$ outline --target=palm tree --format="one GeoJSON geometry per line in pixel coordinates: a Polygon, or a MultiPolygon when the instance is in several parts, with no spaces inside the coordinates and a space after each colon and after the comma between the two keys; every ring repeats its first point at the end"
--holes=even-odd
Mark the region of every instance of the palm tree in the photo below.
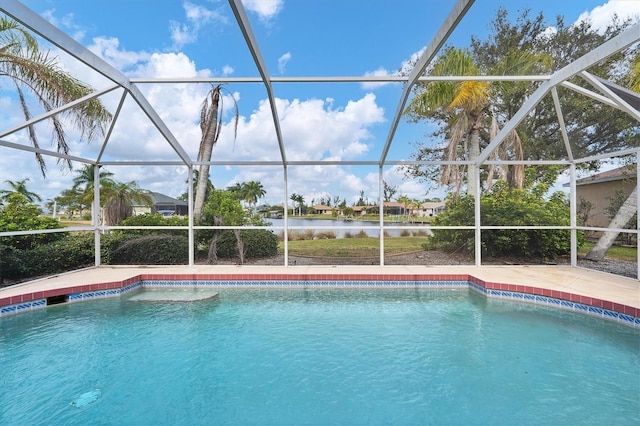
{"type": "MultiPolygon", "coordinates": [[[[209,178],[210,166],[208,163],[211,159],[213,147],[217,142],[220,134],[222,122],[221,112],[223,108],[223,98],[221,94],[222,85],[213,86],[208,93],[201,107],[200,124],[202,135],[197,160],[206,163],[200,164],[193,211],[194,219],[197,223],[201,219],[206,199],[209,178]]],[[[237,135],[237,128],[239,117],[238,107],[234,97],[235,115],[234,140],[237,135]]]]}
{"type": "Polygon", "coordinates": [[[233,194],[238,200],[242,200],[244,197],[244,191],[243,187],[244,183],[236,183],[232,185],[227,187],[226,190],[233,194]]]}
{"type": "Polygon", "coordinates": [[[153,201],[149,193],[141,190],[135,181],[125,183],[115,183],[111,185],[108,191],[109,195],[104,207],[104,224],[108,226],[118,225],[123,220],[133,215],[133,203],[140,205],[152,205],[153,201]]]}
{"type": "MultiPolygon", "coordinates": [[[[32,94],[45,111],[50,111],[91,93],[92,88],[76,79],[62,69],[57,63],[56,58],[50,58],[47,52],[40,51],[36,39],[24,28],[16,22],[5,17],[0,17],[0,77],[7,77],[13,84],[17,93],[25,119],[29,120],[32,116],[27,100],[25,89],[32,94]]],[[[99,134],[104,134],[104,125],[111,119],[111,115],[97,98],[68,109],[63,114],[70,118],[72,122],[80,131],[82,137],[92,140],[99,134]]],[[[63,124],[58,116],[52,116],[51,120],[53,130],[52,137],[59,153],[68,154],[69,150],[63,124]]],[[[34,126],[28,126],[28,132],[31,142],[35,148],[40,148],[34,126]]],[[[46,165],[41,153],[35,153],[42,175],[46,177],[46,165]]],[[[66,160],[67,166],[71,169],[71,160],[66,160]]]]}
{"type": "Polygon", "coordinates": [[[402,195],[396,199],[397,202],[402,204],[403,206],[403,212],[407,217],[407,221],[409,218],[409,211],[408,207],[412,204],[412,200],[407,196],[406,195],[402,195]]]}
{"type": "Polygon", "coordinates": [[[640,56],[639,54],[633,62],[629,71],[628,80],[629,88],[633,91],[640,93],[640,56]]]}
{"type": "Polygon", "coordinates": [[[21,194],[26,198],[28,202],[32,203],[36,201],[40,201],[43,199],[37,194],[29,191],[26,186],[26,182],[30,179],[26,178],[16,182],[9,180],[3,181],[11,187],[11,190],[0,190],[0,196],[3,200],[7,200],[10,195],[15,194],[21,194]]]}
{"type": "Polygon", "coordinates": [[[250,181],[242,185],[243,195],[244,200],[248,203],[251,208],[252,204],[254,208],[257,203],[258,199],[263,197],[266,193],[261,183],[256,181],[250,181]]]}
{"type": "MultiPolygon", "coordinates": [[[[495,114],[491,109],[492,96],[500,97],[498,92],[508,87],[503,84],[474,80],[466,81],[436,81],[428,83],[420,89],[404,113],[418,117],[432,117],[446,121],[449,141],[444,150],[443,161],[458,161],[461,155],[465,160],[473,162],[478,158],[480,150],[481,130],[490,126],[491,133],[497,133],[497,120],[495,114]],[[490,122],[485,121],[488,115],[492,116],[490,122]]],[[[475,76],[481,73],[468,50],[450,47],[444,53],[435,63],[430,75],[443,76],[454,75],[475,76]]],[[[505,56],[501,62],[496,64],[491,74],[507,74],[527,73],[539,66],[544,59],[541,55],[520,51],[505,56]]],[[[454,164],[444,164],[439,184],[454,186],[456,195],[460,193],[464,178],[464,169],[454,164]]],[[[522,148],[517,133],[512,132],[511,137],[503,146],[500,155],[512,155],[517,161],[522,159],[522,148]]],[[[475,167],[468,167],[466,171],[467,194],[475,195],[475,167]]],[[[521,165],[514,175],[513,186],[522,188],[524,173],[521,165]]],[[[490,185],[494,170],[490,168],[488,180],[490,185]]],[[[506,171],[501,174],[506,177],[506,171]]]]}
{"type": "MultiPolygon", "coordinates": [[[[610,223],[608,227],[614,229],[619,229],[624,228],[637,212],[637,186],[636,186],[622,205],[610,223]]],[[[611,247],[620,233],[616,231],[605,231],[594,246],[586,256],[587,259],[592,260],[603,260],[606,253],[611,247]]]]}
{"type": "MultiPolygon", "coordinates": [[[[298,204],[299,211],[299,215],[301,215],[301,209],[304,202],[304,197],[301,195],[296,193],[292,193],[292,196],[291,194],[290,198],[293,202],[298,204]]],[[[295,214],[295,203],[294,205],[294,216],[295,214]]]]}
{"type": "MultiPolygon", "coordinates": [[[[444,161],[454,161],[458,159],[460,145],[466,141],[467,147],[465,154],[467,160],[473,161],[477,159],[480,149],[480,130],[482,126],[483,110],[487,104],[491,87],[490,83],[482,81],[469,81],[459,82],[437,81],[428,84],[411,102],[408,108],[408,112],[419,116],[429,116],[438,111],[445,114],[449,117],[448,122],[450,140],[444,152],[444,161]]],[[[478,75],[479,71],[475,64],[471,55],[467,50],[450,48],[435,62],[431,75],[478,75]]],[[[458,194],[463,181],[461,168],[446,163],[441,174],[440,183],[444,185],[454,185],[458,194]]],[[[473,167],[469,167],[467,172],[468,184],[467,193],[474,194],[475,189],[475,171],[473,167]]]]}
{"type": "MultiPolygon", "coordinates": [[[[73,180],[72,192],[80,193],[80,201],[81,202],[80,213],[81,217],[83,208],[92,205],[94,198],[94,187],[95,165],[85,165],[82,169],[78,170],[76,175],[73,180]]],[[[100,170],[99,175],[99,184],[101,189],[100,196],[100,206],[107,200],[109,193],[109,188],[113,187],[116,183],[111,177],[114,174],[105,170],[100,170]]]]}

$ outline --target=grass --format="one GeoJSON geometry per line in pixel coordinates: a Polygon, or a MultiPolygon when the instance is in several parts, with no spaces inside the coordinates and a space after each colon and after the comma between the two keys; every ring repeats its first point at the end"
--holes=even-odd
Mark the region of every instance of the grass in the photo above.
{"type": "MultiPolygon", "coordinates": [[[[379,255],[379,238],[346,238],[322,240],[307,240],[289,241],[289,254],[294,255],[324,257],[374,257],[379,255]]],[[[428,242],[429,237],[385,237],[385,254],[390,255],[423,250],[422,245],[428,242]]],[[[607,258],[619,260],[637,261],[637,248],[629,247],[613,246],[606,255],[607,258]]],[[[586,242],[579,251],[579,255],[586,255],[595,244],[586,242]]],[[[279,252],[283,253],[284,248],[283,242],[279,242],[279,252]]]]}
{"type": "MultiPolygon", "coordinates": [[[[375,257],[380,255],[379,238],[369,237],[367,238],[347,238],[320,240],[305,240],[289,241],[288,247],[290,255],[322,257],[375,257]]],[[[426,242],[429,237],[385,237],[385,254],[390,255],[422,250],[422,244],[426,242]]],[[[284,242],[279,242],[279,252],[283,254],[284,248],[284,242]]]]}
{"type": "MultiPolygon", "coordinates": [[[[605,257],[611,259],[631,261],[637,261],[637,247],[612,246],[606,254],[605,257]]],[[[586,243],[577,251],[581,255],[585,255],[592,249],[595,244],[593,243],[586,243]]]]}
{"type": "Polygon", "coordinates": [[[60,219],[59,221],[61,225],[65,227],[84,226],[88,226],[92,224],[93,223],[89,220],[80,220],[76,219],[72,220],[64,219],[60,219]]]}

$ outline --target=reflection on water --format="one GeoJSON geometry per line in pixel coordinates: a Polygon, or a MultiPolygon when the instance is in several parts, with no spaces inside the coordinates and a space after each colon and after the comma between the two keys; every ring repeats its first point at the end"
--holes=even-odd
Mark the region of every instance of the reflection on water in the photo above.
{"type": "MultiPolygon", "coordinates": [[[[344,238],[345,234],[350,233],[353,237],[360,232],[364,232],[370,237],[378,237],[380,232],[379,226],[379,222],[351,220],[347,221],[343,220],[313,219],[290,218],[288,220],[288,224],[290,231],[304,232],[306,230],[311,230],[315,233],[325,232],[333,232],[337,238],[344,238]],[[341,229],[327,229],[331,227],[338,227],[341,229]]],[[[414,235],[421,231],[426,232],[431,236],[431,232],[427,223],[422,224],[398,223],[385,222],[385,235],[390,236],[401,236],[404,231],[405,235],[409,232],[414,235]],[[388,229],[389,226],[415,227],[416,229],[409,230],[397,229],[388,229]]],[[[284,227],[284,219],[266,219],[274,227],[284,227]]],[[[282,231],[281,229],[273,229],[276,234],[282,231]]]]}

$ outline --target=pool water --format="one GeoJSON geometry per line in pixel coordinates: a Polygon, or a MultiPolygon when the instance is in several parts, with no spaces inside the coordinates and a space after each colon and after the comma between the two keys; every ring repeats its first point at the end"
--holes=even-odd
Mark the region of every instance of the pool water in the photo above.
{"type": "Polygon", "coordinates": [[[0,424],[253,425],[393,424],[398,425],[451,424],[640,424],[640,330],[572,313],[507,301],[489,300],[468,290],[364,289],[295,289],[277,290],[219,289],[219,298],[189,303],[139,303],[125,297],[61,305],[3,318],[0,322],[0,424]]]}

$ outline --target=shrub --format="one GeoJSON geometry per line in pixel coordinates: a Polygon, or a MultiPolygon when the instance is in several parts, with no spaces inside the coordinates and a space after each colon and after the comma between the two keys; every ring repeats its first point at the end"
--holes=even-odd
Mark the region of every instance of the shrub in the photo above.
{"type": "Polygon", "coordinates": [[[336,239],[336,235],[335,232],[327,230],[326,231],[322,231],[317,233],[316,235],[316,239],[336,239]]]}
{"type": "MultiPolygon", "coordinates": [[[[121,222],[121,226],[188,226],[188,217],[173,216],[165,217],[160,214],[156,213],[154,214],[146,214],[129,217],[121,222]]],[[[186,236],[188,231],[186,230],[169,230],[165,229],[151,230],[132,229],[130,230],[118,230],[114,231],[114,234],[123,234],[139,236],[150,235],[179,235],[186,236]]]]}
{"type": "Polygon", "coordinates": [[[183,236],[167,235],[148,235],[141,237],[127,240],[113,250],[110,256],[110,263],[117,264],[132,264],[155,265],[182,264],[188,263],[188,238],[183,236]]]}
{"type": "MultiPolygon", "coordinates": [[[[254,229],[248,230],[240,230],[241,237],[244,242],[245,254],[245,258],[260,258],[273,256],[277,254],[278,238],[273,232],[266,230],[254,229]]],[[[234,258],[238,257],[237,239],[231,230],[226,230],[222,232],[217,244],[217,256],[221,258],[234,258]]]]}
{"type": "MultiPolygon", "coordinates": [[[[0,232],[25,231],[52,229],[64,228],[58,221],[52,218],[40,216],[40,208],[34,204],[29,202],[25,197],[19,194],[13,194],[8,197],[8,204],[2,209],[0,209],[0,232]]],[[[42,234],[34,234],[5,237],[1,238],[0,243],[5,248],[12,248],[21,250],[34,248],[34,247],[64,238],[66,233],[44,233],[42,234]]]]}
{"type": "MultiPolygon", "coordinates": [[[[508,189],[502,182],[498,182],[491,193],[482,195],[480,199],[481,225],[488,226],[570,226],[570,213],[565,193],[560,192],[553,193],[548,199],[544,198],[549,184],[541,183],[528,189],[508,189]]],[[[498,229],[482,230],[481,243],[483,254],[490,257],[508,256],[544,258],[552,259],[570,252],[570,231],[558,229],[498,229]]],[[[473,224],[474,210],[472,197],[467,195],[455,200],[449,200],[445,210],[434,219],[434,226],[457,226],[473,224]]],[[[432,241],[434,246],[448,250],[463,249],[473,253],[474,245],[474,230],[460,230],[434,229],[432,241]]],[[[579,233],[578,243],[579,247],[584,241],[582,233],[579,233]]]]}
{"type": "Polygon", "coordinates": [[[362,230],[359,231],[359,232],[355,234],[355,238],[368,238],[369,236],[366,231],[362,230]]]}

